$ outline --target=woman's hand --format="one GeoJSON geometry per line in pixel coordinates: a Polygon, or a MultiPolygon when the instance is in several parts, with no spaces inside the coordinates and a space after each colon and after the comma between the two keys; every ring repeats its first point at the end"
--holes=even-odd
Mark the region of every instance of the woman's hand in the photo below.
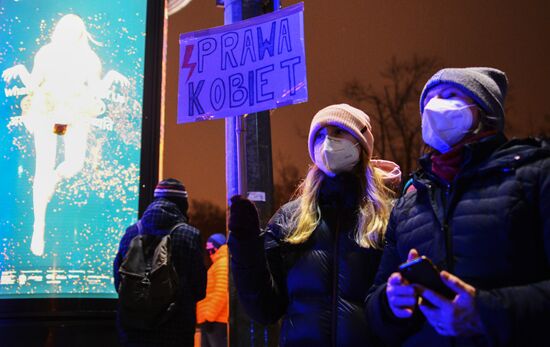
{"type": "Polygon", "coordinates": [[[249,200],[239,195],[235,195],[230,199],[231,203],[229,214],[229,218],[228,227],[234,237],[241,239],[250,239],[259,236],[260,232],[258,215],[255,205],[249,200]]]}

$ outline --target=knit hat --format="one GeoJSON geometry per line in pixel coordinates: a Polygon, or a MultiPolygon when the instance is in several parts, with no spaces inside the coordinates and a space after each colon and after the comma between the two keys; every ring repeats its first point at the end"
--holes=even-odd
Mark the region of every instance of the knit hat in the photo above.
{"type": "Polygon", "coordinates": [[[368,154],[369,160],[373,150],[373,136],[371,130],[370,119],[367,114],[360,110],[347,104],[336,104],[324,108],[315,115],[312,120],[309,133],[308,146],[310,156],[313,162],[315,162],[314,151],[314,147],[315,137],[318,131],[324,127],[329,126],[335,126],[343,129],[350,133],[357,139],[364,151],[368,154]]]}
{"type": "Polygon", "coordinates": [[[498,69],[485,67],[471,67],[467,68],[449,68],[443,69],[434,74],[426,84],[422,92],[420,99],[420,112],[423,113],[426,96],[429,90],[438,85],[443,84],[449,84],[461,90],[475,101],[483,110],[486,114],[482,116],[493,118],[497,123],[497,128],[501,131],[504,127],[504,101],[507,91],[508,83],[506,74],[498,69]]]}
{"type": "Polygon", "coordinates": [[[213,246],[217,249],[223,245],[226,244],[226,238],[223,234],[219,233],[214,233],[216,234],[212,234],[207,240],[207,243],[212,243],[213,246]]]}
{"type": "Polygon", "coordinates": [[[169,178],[159,182],[156,187],[154,191],[154,198],[176,198],[183,199],[187,200],[188,194],[183,184],[178,180],[173,178],[169,178]]]}

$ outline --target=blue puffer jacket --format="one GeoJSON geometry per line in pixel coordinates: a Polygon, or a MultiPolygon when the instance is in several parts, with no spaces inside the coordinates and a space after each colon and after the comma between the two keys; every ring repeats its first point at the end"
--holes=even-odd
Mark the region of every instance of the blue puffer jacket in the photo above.
{"type": "Polygon", "coordinates": [[[405,194],[393,209],[386,235],[386,245],[380,268],[372,292],[367,301],[367,314],[378,335],[389,345],[401,346],[548,346],[547,330],[550,326],[550,147],[539,141],[531,140],[515,140],[507,142],[502,133],[466,146],[464,166],[451,185],[446,185],[430,172],[431,164],[427,156],[421,159],[422,169],[413,176],[416,191],[405,194]],[[389,308],[385,291],[385,282],[392,272],[396,271],[399,264],[406,261],[408,251],[415,247],[420,254],[428,256],[441,268],[453,273],[477,289],[476,305],[484,327],[484,334],[479,336],[454,338],[439,336],[419,312],[411,319],[396,319],[389,308]]]}
{"type": "Polygon", "coordinates": [[[372,283],[380,260],[381,252],[377,250],[361,248],[355,242],[353,238],[357,214],[357,183],[348,175],[342,175],[335,178],[325,178],[322,184],[319,200],[321,212],[321,221],[308,241],[299,245],[291,245],[283,240],[293,227],[290,217],[300,204],[298,200],[286,204],[273,216],[265,232],[261,237],[251,240],[242,240],[230,235],[229,246],[232,253],[232,270],[240,299],[250,316],[261,323],[273,323],[283,317],[280,340],[281,346],[350,346],[369,346],[366,319],[364,315],[364,300],[372,283]]]}

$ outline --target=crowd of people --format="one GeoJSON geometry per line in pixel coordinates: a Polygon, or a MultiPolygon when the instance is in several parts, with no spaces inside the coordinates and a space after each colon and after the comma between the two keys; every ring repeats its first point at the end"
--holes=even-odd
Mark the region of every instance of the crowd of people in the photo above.
{"type": "Polygon", "coordinates": [[[208,240],[206,248],[213,262],[206,278],[199,232],[187,224],[187,193],[181,182],[171,179],[160,182],[155,191],[155,199],[139,222],[143,227],[130,226],[123,237],[114,265],[115,285],[120,290],[120,269],[131,241],[140,233],[172,236],[173,265],[179,277],[179,289],[175,312],[168,322],[147,330],[129,330],[120,325],[121,341],[130,346],[165,345],[193,346],[192,336],[198,319],[202,330],[203,346],[227,345],[227,265],[229,261],[240,302],[252,319],[261,323],[281,323],[280,346],[548,346],[545,328],[550,327],[550,144],[542,139],[507,139],[504,133],[506,96],[508,83],[505,73],[495,68],[446,68],[435,73],[427,82],[420,96],[422,139],[429,149],[419,160],[419,169],[401,183],[402,173],[394,162],[374,158],[374,139],[369,115],[347,104],[331,105],[320,110],[312,119],[308,139],[311,165],[294,198],[278,210],[265,227],[261,225],[254,203],[241,196],[231,197],[228,221],[229,235],[227,245],[224,234],[215,234],[208,240]],[[412,277],[404,268],[419,271],[412,277]]]}

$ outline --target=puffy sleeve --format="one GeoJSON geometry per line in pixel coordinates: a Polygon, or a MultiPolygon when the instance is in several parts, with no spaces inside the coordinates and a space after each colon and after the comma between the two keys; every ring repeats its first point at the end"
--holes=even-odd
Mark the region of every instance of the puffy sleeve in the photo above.
{"type": "Polygon", "coordinates": [[[375,277],[375,281],[369,292],[366,301],[366,312],[372,333],[389,346],[400,346],[403,341],[421,327],[423,320],[417,309],[411,318],[402,319],[395,316],[391,310],[388,303],[386,293],[386,288],[387,280],[392,273],[397,271],[399,265],[406,259],[402,259],[397,250],[395,232],[399,204],[392,212],[388,225],[385,238],[385,245],[381,262],[375,277]]]}
{"type": "Polygon", "coordinates": [[[499,288],[488,290],[478,290],[476,303],[485,331],[486,336],[492,345],[545,345],[548,340],[547,331],[550,326],[550,157],[533,164],[535,175],[531,176],[532,186],[532,206],[537,209],[540,222],[540,230],[535,232],[542,233],[541,238],[545,254],[546,268],[546,273],[543,280],[525,285],[499,288]]]}
{"type": "Polygon", "coordinates": [[[269,324],[277,321],[285,314],[288,304],[286,285],[286,277],[281,249],[283,242],[284,228],[286,216],[281,208],[271,219],[264,233],[254,238],[238,238],[230,234],[228,243],[231,254],[231,264],[232,274],[241,303],[251,318],[263,324],[269,324]]]}

